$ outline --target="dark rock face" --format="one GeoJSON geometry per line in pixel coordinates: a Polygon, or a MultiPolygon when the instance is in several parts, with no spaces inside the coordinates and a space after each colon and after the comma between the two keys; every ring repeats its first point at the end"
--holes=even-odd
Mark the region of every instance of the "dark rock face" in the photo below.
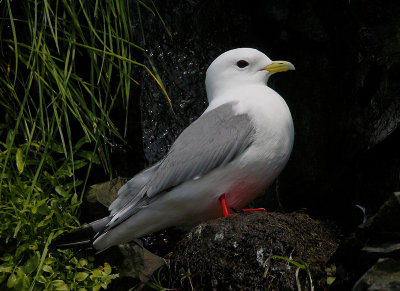
{"type": "MultiPolygon", "coordinates": [[[[204,84],[205,72],[212,60],[224,51],[238,47],[254,47],[266,53],[272,59],[283,59],[293,62],[297,68],[295,72],[280,74],[271,78],[270,85],[285,98],[292,112],[296,131],[294,150],[288,165],[279,180],[279,187],[271,187],[272,194],[279,196],[278,206],[287,211],[306,208],[314,215],[333,217],[345,227],[354,227],[359,221],[350,224],[349,217],[355,210],[355,203],[364,206],[369,214],[374,213],[391,192],[400,188],[400,151],[396,150],[399,142],[400,103],[398,81],[400,67],[399,54],[400,6],[394,1],[379,3],[372,1],[253,1],[247,5],[235,4],[230,1],[172,1],[157,3],[157,8],[172,35],[169,35],[160,21],[149,13],[142,12],[145,35],[141,41],[158,71],[170,97],[176,116],[172,112],[165,97],[154,81],[147,77],[142,82],[141,109],[145,158],[150,165],[162,158],[179,133],[200,115],[207,106],[204,84]]],[[[265,200],[257,203],[269,209],[276,207],[265,200]]]]}
{"type": "MultiPolygon", "coordinates": [[[[338,245],[337,232],[329,226],[321,222],[313,220],[304,214],[297,213],[293,214],[267,213],[252,212],[234,215],[200,224],[189,232],[184,240],[179,243],[172,256],[170,267],[172,278],[171,288],[183,287],[186,291],[193,286],[195,290],[265,290],[269,288],[273,290],[296,290],[296,267],[283,259],[268,257],[278,255],[298,261],[298,257],[307,264],[311,272],[314,287],[326,287],[326,275],[325,266],[338,245]]],[[[305,271],[299,270],[300,286],[310,288],[310,283],[305,271]]]]}

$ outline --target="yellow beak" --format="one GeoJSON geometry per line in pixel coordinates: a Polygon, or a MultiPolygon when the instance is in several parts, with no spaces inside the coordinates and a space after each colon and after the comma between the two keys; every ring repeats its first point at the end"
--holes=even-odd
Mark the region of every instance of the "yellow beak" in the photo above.
{"type": "Polygon", "coordinates": [[[282,72],[290,70],[295,70],[295,68],[293,64],[289,62],[285,61],[273,61],[271,65],[269,65],[262,69],[267,71],[270,73],[282,72]]]}

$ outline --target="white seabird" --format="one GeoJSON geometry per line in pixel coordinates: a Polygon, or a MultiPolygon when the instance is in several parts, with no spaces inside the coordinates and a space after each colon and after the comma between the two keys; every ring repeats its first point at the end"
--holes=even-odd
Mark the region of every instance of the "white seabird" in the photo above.
{"type": "Polygon", "coordinates": [[[110,216],[93,222],[58,239],[52,246],[57,248],[80,247],[92,244],[94,248],[100,251],[117,244],[127,242],[148,234],[171,226],[190,225],[222,216],[222,207],[219,199],[223,194],[228,208],[241,209],[249,203],[277,177],[288,161],[294,141],[294,129],[291,114],[287,105],[280,95],[266,85],[269,77],[274,73],[295,69],[291,63],[283,61],[272,61],[264,54],[257,50],[249,48],[239,48],[224,53],[212,62],[206,73],[206,87],[209,105],[205,112],[181,133],[164,158],[156,164],[135,176],[119,189],[118,198],[109,206],[110,216]]]}

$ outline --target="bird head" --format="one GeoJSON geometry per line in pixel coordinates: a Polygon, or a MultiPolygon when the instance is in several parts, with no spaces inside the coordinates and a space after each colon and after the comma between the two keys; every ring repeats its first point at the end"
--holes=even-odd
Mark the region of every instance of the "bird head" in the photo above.
{"type": "Polygon", "coordinates": [[[248,48],[238,48],[226,52],[222,54],[213,61],[207,70],[206,75],[206,88],[209,103],[214,98],[226,90],[232,89],[237,86],[250,85],[266,85],[268,79],[272,74],[289,70],[295,70],[294,66],[290,62],[282,61],[272,61],[264,54],[256,49],[248,48]]]}

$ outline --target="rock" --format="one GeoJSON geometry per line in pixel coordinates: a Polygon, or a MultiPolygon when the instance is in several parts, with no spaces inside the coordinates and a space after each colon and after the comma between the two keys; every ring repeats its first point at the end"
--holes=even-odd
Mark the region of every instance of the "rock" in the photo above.
{"type": "Polygon", "coordinates": [[[108,206],[117,198],[119,188],[128,180],[124,178],[118,177],[113,180],[96,184],[90,186],[85,196],[87,202],[84,206],[84,210],[82,214],[83,221],[90,222],[104,217],[109,215],[108,206]]]}
{"type": "Polygon", "coordinates": [[[342,247],[349,247],[360,250],[368,240],[368,244],[378,244],[389,243],[400,238],[400,192],[395,192],[390,195],[388,199],[379,209],[377,213],[368,219],[366,223],[359,225],[356,231],[349,236],[342,245],[342,247]]]}
{"type": "Polygon", "coordinates": [[[397,256],[396,257],[400,258],[400,243],[396,242],[391,242],[393,243],[383,243],[379,245],[367,245],[362,248],[361,251],[370,255],[381,257],[389,257],[387,256],[393,257],[397,256]]]}
{"type": "Polygon", "coordinates": [[[372,217],[365,224],[360,227],[360,230],[365,232],[363,235],[364,238],[368,238],[368,242],[361,248],[362,256],[371,260],[375,260],[381,257],[388,257],[400,260],[400,245],[399,241],[400,237],[400,192],[394,192],[389,198],[380,208],[378,212],[372,217]]]}
{"type": "Polygon", "coordinates": [[[339,271],[337,274],[339,281],[349,284],[356,281],[364,273],[379,259],[383,257],[400,260],[400,246],[399,242],[400,234],[400,192],[395,192],[390,195],[388,199],[379,209],[376,214],[369,218],[366,223],[359,226],[356,231],[352,233],[346,238],[343,241],[335,255],[335,261],[339,271]]]}
{"type": "Polygon", "coordinates": [[[95,256],[96,262],[100,264],[107,262],[111,265],[116,273],[119,273],[119,278],[115,279],[108,287],[107,290],[113,291],[126,290],[142,290],[141,288],[145,286],[149,282],[153,272],[165,264],[164,259],[153,254],[135,242],[123,244],[109,248],[105,251],[100,253],[95,256]]]}
{"type": "Polygon", "coordinates": [[[107,208],[117,197],[119,188],[126,183],[127,179],[122,178],[118,177],[113,180],[101,183],[95,184],[90,186],[86,194],[86,198],[89,203],[100,203],[107,208]]]}
{"type": "Polygon", "coordinates": [[[377,263],[362,276],[355,284],[352,289],[352,291],[362,291],[366,290],[373,291],[383,290],[387,291],[394,290],[400,290],[400,262],[389,258],[382,258],[384,259],[379,259],[377,263]]]}
{"type": "Polygon", "coordinates": [[[360,228],[361,230],[365,230],[374,235],[370,235],[371,241],[381,241],[400,238],[400,192],[393,192],[389,197],[385,203],[381,206],[376,214],[368,220],[366,224],[362,225],[360,228]]]}
{"type": "MultiPolygon", "coordinates": [[[[233,215],[225,218],[209,221],[201,224],[190,231],[185,238],[177,246],[171,258],[170,272],[172,273],[172,282],[171,288],[177,288],[182,284],[183,289],[189,289],[191,284],[195,290],[263,290],[267,288],[281,290],[292,290],[297,289],[296,274],[297,267],[286,260],[291,259],[310,269],[314,287],[326,287],[327,275],[325,271],[326,264],[338,246],[337,232],[330,226],[322,222],[314,220],[305,214],[297,213],[289,214],[252,212],[233,215]],[[281,258],[273,256],[282,256],[287,259],[281,258]]],[[[310,288],[310,282],[305,270],[299,271],[299,281],[303,288],[310,288]]]]}
{"type": "Polygon", "coordinates": [[[119,244],[118,247],[124,257],[124,259],[121,265],[118,269],[122,277],[129,277],[138,278],[142,282],[148,281],[153,272],[165,264],[165,261],[160,257],[155,255],[144,248],[134,243],[119,244]]]}
{"type": "MultiPolygon", "coordinates": [[[[152,273],[164,264],[164,260],[160,257],[152,253],[145,248],[133,242],[131,243],[121,244],[102,254],[105,257],[117,258],[112,262],[116,265],[121,278],[119,281],[126,281],[126,277],[136,279],[140,282],[147,282],[152,273]]],[[[118,194],[119,188],[128,180],[120,177],[118,177],[110,181],[92,185],[86,193],[86,199],[88,202],[88,211],[94,216],[102,217],[109,214],[105,212],[107,207],[114,201],[118,194]]],[[[118,290],[121,286],[121,282],[118,282],[112,285],[118,290]]]]}

